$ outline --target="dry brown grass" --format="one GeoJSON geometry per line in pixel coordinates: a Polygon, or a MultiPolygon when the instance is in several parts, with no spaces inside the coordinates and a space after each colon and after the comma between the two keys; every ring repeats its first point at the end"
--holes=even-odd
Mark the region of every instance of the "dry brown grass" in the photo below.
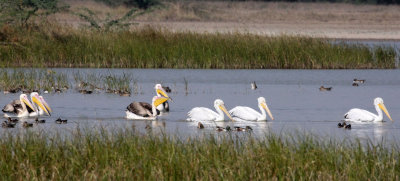
{"type": "MultiPolygon", "coordinates": [[[[339,38],[374,39],[400,39],[400,6],[355,5],[351,4],[331,3],[295,3],[273,2],[164,2],[166,7],[135,19],[143,25],[148,25],[164,27],[173,31],[216,32],[247,32],[260,34],[275,35],[285,34],[296,35],[296,34],[316,37],[339,38]]],[[[77,11],[79,8],[86,7],[98,13],[101,17],[106,18],[108,14],[113,17],[121,16],[130,9],[123,7],[110,8],[104,5],[90,1],[67,1],[71,6],[72,11],[77,11]]],[[[56,16],[57,21],[77,26],[83,22],[76,17],[65,13],[56,16]]]]}

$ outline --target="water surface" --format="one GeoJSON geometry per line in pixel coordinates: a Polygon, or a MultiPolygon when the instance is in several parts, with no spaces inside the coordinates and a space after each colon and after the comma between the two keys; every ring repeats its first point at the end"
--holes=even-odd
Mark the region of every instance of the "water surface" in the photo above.
{"type": "MultiPolygon", "coordinates": [[[[375,141],[386,139],[397,141],[396,137],[400,136],[400,106],[398,102],[400,95],[400,70],[200,70],[150,69],[52,69],[55,71],[69,74],[71,86],[76,86],[72,76],[77,72],[82,73],[95,73],[99,75],[120,74],[126,73],[131,74],[133,78],[132,82],[138,85],[138,94],[133,94],[129,97],[122,97],[114,94],[98,93],[87,95],[80,94],[73,88],[64,93],[43,94],[45,98],[52,108],[54,112],[45,124],[35,125],[30,131],[67,133],[76,130],[76,126],[94,129],[101,127],[116,129],[135,126],[137,130],[145,132],[146,125],[150,125],[155,133],[161,131],[171,134],[181,136],[197,136],[216,132],[213,123],[203,130],[197,129],[195,124],[185,121],[187,112],[194,107],[208,107],[213,109],[213,103],[216,98],[223,99],[228,110],[237,105],[248,106],[258,110],[256,99],[260,96],[264,96],[275,119],[264,122],[234,123],[228,122],[216,123],[221,126],[230,125],[253,126],[253,135],[261,137],[268,133],[291,134],[306,132],[325,138],[346,139],[350,138],[369,139],[375,141]],[[150,121],[128,120],[124,118],[126,106],[133,101],[141,101],[150,102],[155,93],[154,88],[155,83],[161,83],[165,86],[169,86],[173,92],[169,94],[175,101],[170,103],[171,109],[170,113],[161,117],[156,121],[150,121]],[[352,129],[348,130],[337,128],[337,124],[348,110],[352,108],[363,108],[375,113],[373,98],[382,97],[394,122],[384,117],[387,122],[362,124],[352,124],[352,129]],[[366,79],[366,83],[356,87],[351,86],[353,78],[366,79]],[[59,117],[68,119],[68,124],[60,125],[53,123],[59,117]],[[334,88],[329,92],[321,92],[317,89],[322,85],[334,88]],[[258,89],[252,91],[249,84],[253,81],[257,82],[258,89]],[[186,93],[184,80],[188,81],[188,90],[186,93]]],[[[2,94],[0,98],[0,105],[4,105],[13,99],[17,99],[20,94],[2,94]]],[[[27,130],[18,125],[18,128],[8,129],[1,128],[0,132],[22,133],[27,130]]]]}

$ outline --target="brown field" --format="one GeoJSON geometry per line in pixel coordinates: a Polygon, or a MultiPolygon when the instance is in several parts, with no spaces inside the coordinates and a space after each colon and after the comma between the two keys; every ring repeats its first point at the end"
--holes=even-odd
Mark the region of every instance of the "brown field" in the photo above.
{"type": "MultiPolygon", "coordinates": [[[[379,5],[359,5],[335,3],[294,3],[272,2],[181,2],[164,2],[165,7],[139,17],[133,20],[141,26],[147,25],[164,28],[174,31],[211,32],[231,32],[250,33],[270,35],[302,35],[314,37],[345,39],[367,39],[400,40],[400,6],[393,5],[387,6],[379,5]]],[[[114,17],[120,17],[130,9],[123,7],[119,7],[111,8],[99,3],[88,1],[64,1],[71,6],[71,12],[79,11],[81,7],[86,7],[92,10],[98,15],[100,19],[106,19],[107,16],[114,17]]],[[[71,25],[76,27],[84,23],[76,16],[69,13],[60,13],[55,16],[55,20],[59,22],[71,25]]]]}

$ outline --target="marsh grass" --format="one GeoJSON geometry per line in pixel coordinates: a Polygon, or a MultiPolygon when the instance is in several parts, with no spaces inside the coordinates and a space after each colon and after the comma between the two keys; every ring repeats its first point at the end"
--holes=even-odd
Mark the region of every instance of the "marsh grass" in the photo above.
{"type": "Polygon", "coordinates": [[[0,72],[0,90],[8,92],[14,92],[25,91],[29,92],[36,91],[52,91],[57,90],[68,89],[69,85],[67,75],[62,73],[57,73],[51,70],[15,70],[17,69],[12,70],[8,70],[2,69],[0,72]]]}
{"type": "MultiPolygon", "coordinates": [[[[124,73],[121,75],[115,75],[110,73],[109,75],[105,75],[90,73],[86,73],[75,72],[74,75],[75,84],[77,89],[80,90],[84,89],[85,90],[89,90],[93,91],[94,90],[98,91],[105,90],[106,93],[113,93],[123,95],[129,94],[130,95],[132,89],[131,82],[133,79],[131,74],[124,73]]],[[[136,82],[134,79],[133,84],[136,84],[137,80],[136,82]]]]}
{"type": "Polygon", "coordinates": [[[62,180],[69,179],[87,180],[98,179],[168,180],[263,180],[267,179],[302,180],[396,180],[400,171],[398,146],[387,147],[383,144],[362,144],[358,141],[342,141],[322,140],[312,136],[302,135],[285,138],[271,134],[259,139],[254,138],[250,135],[242,137],[230,136],[217,136],[213,135],[183,140],[173,136],[145,134],[140,134],[134,130],[128,129],[113,131],[107,131],[103,130],[85,132],[77,131],[65,139],[61,136],[32,133],[21,136],[2,135],[0,142],[0,176],[3,180],[16,180],[24,179],[32,180],[41,179],[62,180]]]}
{"type": "Polygon", "coordinates": [[[177,68],[260,69],[265,68],[288,69],[337,69],[346,68],[350,69],[369,68],[395,68],[395,58],[396,54],[394,48],[380,47],[371,48],[361,45],[335,44],[325,39],[295,36],[284,36],[272,37],[249,34],[231,33],[202,34],[187,32],[176,33],[161,29],[157,29],[149,27],[137,28],[131,31],[100,31],[85,29],[75,29],[54,25],[42,26],[38,25],[28,30],[17,29],[12,27],[4,27],[1,31],[6,40],[20,46],[0,46],[0,52],[2,59],[0,66],[7,67],[73,67],[136,68],[177,68]]]}

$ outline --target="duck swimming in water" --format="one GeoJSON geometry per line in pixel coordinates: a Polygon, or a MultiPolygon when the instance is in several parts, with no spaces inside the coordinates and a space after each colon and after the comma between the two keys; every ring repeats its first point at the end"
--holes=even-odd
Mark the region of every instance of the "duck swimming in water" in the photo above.
{"type": "Polygon", "coordinates": [[[322,86],[318,89],[321,91],[331,91],[332,87],[326,87],[322,86]]]}
{"type": "Polygon", "coordinates": [[[365,83],[365,79],[362,80],[358,79],[353,79],[353,83],[361,84],[365,83]]]}

